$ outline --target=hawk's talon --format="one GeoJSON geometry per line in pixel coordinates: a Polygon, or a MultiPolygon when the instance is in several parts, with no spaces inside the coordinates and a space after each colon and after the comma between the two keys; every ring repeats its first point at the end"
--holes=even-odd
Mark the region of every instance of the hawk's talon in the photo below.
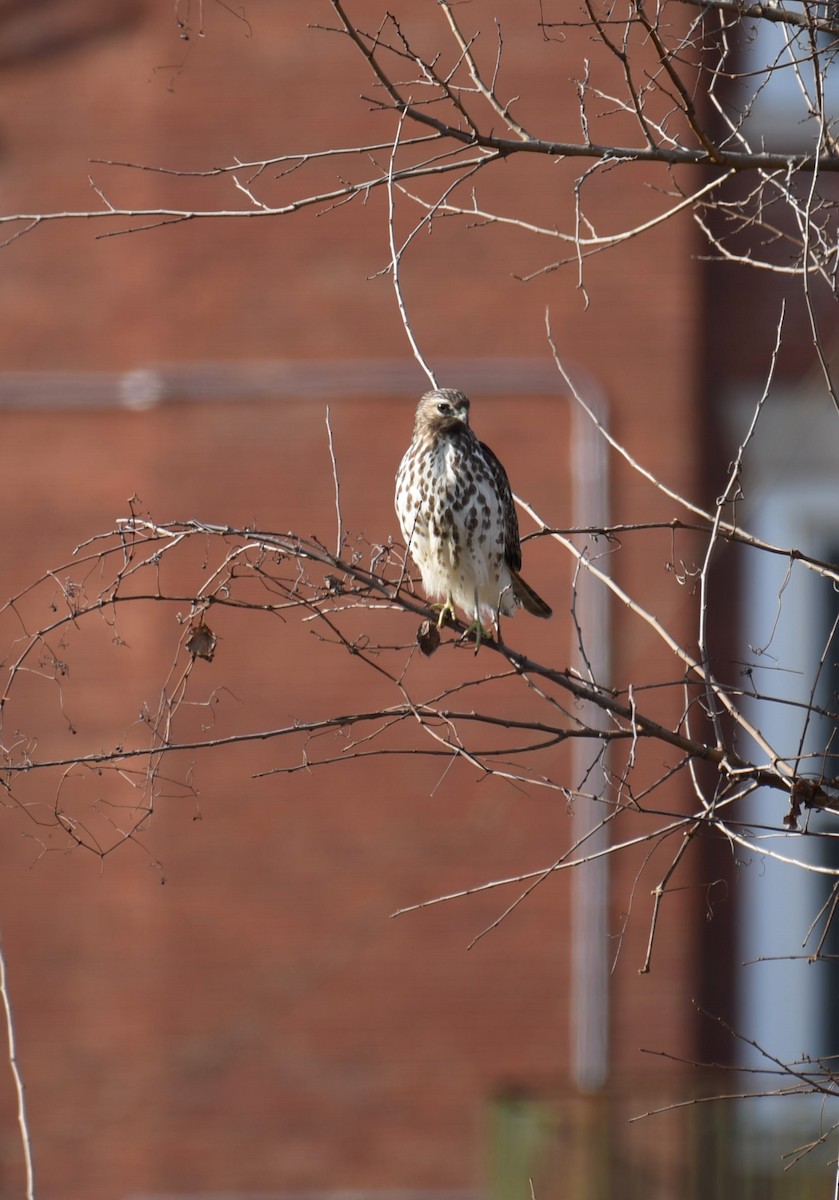
{"type": "Polygon", "coordinates": [[[439,610],[439,614],[437,622],[437,628],[441,629],[446,623],[448,619],[453,625],[457,619],[455,607],[451,599],[442,604],[433,603],[429,606],[434,610],[439,610]]]}
{"type": "Polygon", "coordinates": [[[479,619],[475,619],[467,628],[464,633],[461,640],[466,640],[473,635],[475,642],[475,654],[477,654],[482,641],[492,642],[494,639],[492,630],[483,626],[479,619]]]}

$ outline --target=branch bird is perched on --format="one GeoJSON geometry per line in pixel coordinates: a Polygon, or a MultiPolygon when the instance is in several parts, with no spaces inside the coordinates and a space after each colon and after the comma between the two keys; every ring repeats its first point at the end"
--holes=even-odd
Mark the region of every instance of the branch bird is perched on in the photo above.
{"type": "Polygon", "coordinates": [[[437,387],[423,395],[417,408],[412,441],[397,471],[395,506],[406,545],[419,569],[427,596],[444,601],[438,625],[458,607],[472,615],[478,643],[482,633],[482,613],[489,613],[497,627],[499,615],[512,616],[519,605],[535,616],[550,618],[552,610],[520,577],[521,549],[516,511],[505,469],[492,451],[476,437],[468,424],[470,401],[460,390],[437,387]]]}

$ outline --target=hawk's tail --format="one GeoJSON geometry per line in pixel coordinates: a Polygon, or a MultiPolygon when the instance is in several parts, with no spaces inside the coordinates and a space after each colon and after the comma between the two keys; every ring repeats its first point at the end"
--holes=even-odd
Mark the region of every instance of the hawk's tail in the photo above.
{"type": "Polygon", "coordinates": [[[537,617],[548,618],[552,615],[552,609],[523,579],[517,572],[511,569],[513,591],[517,600],[525,610],[537,617]]]}

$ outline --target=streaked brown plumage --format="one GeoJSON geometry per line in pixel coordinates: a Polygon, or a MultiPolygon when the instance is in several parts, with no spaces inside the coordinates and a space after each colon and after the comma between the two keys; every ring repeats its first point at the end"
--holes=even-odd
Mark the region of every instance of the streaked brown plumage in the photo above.
{"type": "Polygon", "coordinates": [[[552,609],[520,577],[521,549],[516,512],[506,472],[494,453],[475,436],[468,423],[470,401],[457,389],[443,388],[427,392],[418,403],[412,441],[399,467],[396,484],[396,509],[406,545],[419,569],[427,596],[444,601],[444,610],[459,606],[479,626],[485,612],[497,623],[499,615],[511,616],[519,605],[535,616],[549,618],[552,609]]]}

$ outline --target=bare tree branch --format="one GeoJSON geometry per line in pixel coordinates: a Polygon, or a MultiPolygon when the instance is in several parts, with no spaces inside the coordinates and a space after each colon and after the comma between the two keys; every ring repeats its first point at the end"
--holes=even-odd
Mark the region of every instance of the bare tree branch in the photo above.
{"type": "Polygon", "coordinates": [[[35,1193],[32,1145],[25,1100],[25,1090],[17,1059],[13,1012],[8,987],[5,954],[0,941],[0,994],[4,1009],[10,1068],[14,1083],[17,1100],[17,1112],[25,1169],[26,1200],[34,1200],[35,1193]]]}

